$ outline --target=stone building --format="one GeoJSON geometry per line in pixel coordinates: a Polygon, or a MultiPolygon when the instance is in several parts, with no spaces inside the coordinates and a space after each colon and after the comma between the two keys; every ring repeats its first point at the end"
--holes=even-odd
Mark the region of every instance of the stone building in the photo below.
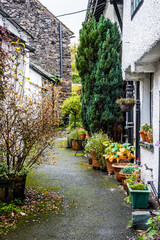
{"type": "Polygon", "coordinates": [[[30,53],[30,58],[33,63],[40,65],[44,69],[52,74],[59,76],[62,80],[62,92],[66,94],[64,94],[65,98],[70,95],[71,91],[71,68],[70,45],[70,37],[74,34],[61,22],[46,8],[37,0],[0,0],[0,4],[1,8],[20,24],[23,27],[35,37],[30,39],[30,46],[35,49],[34,53],[30,53]]]}

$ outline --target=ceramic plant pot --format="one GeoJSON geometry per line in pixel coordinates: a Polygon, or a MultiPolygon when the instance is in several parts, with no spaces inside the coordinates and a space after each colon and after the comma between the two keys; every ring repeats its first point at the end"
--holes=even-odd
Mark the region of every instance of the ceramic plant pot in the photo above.
{"type": "Polygon", "coordinates": [[[145,137],[146,141],[146,142],[150,143],[148,136],[148,133],[146,132],[144,132],[145,137]]]}
{"type": "Polygon", "coordinates": [[[124,189],[127,193],[128,195],[129,192],[126,180],[126,178],[132,175],[133,174],[124,174],[120,172],[119,175],[122,181],[123,187],[124,189]]]}
{"type": "Polygon", "coordinates": [[[145,142],[146,141],[146,137],[145,136],[144,131],[140,130],[139,132],[141,136],[142,141],[145,142]]]}
{"type": "Polygon", "coordinates": [[[118,161],[114,160],[112,161],[114,162],[110,162],[107,158],[106,160],[106,165],[108,174],[111,175],[113,172],[114,174],[114,167],[113,169],[112,164],[116,163],[118,161]]]}
{"type": "Polygon", "coordinates": [[[95,152],[91,152],[92,160],[92,166],[98,168],[99,168],[103,166],[102,162],[99,161],[97,157],[95,152]]]}
{"type": "Polygon", "coordinates": [[[114,163],[115,164],[112,164],[113,169],[114,167],[114,171],[118,184],[122,184],[122,180],[120,176],[120,171],[129,164],[127,163],[114,163]]]}
{"type": "Polygon", "coordinates": [[[86,136],[86,133],[80,133],[80,136],[81,140],[85,140],[86,136]]]}
{"type": "Polygon", "coordinates": [[[149,189],[147,190],[132,190],[129,186],[129,184],[127,184],[129,191],[129,195],[131,202],[131,203],[134,209],[135,208],[144,209],[148,208],[148,202],[150,190],[149,189]]]}
{"type": "Polygon", "coordinates": [[[77,139],[72,139],[72,149],[77,150],[82,150],[82,145],[81,141],[80,141],[77,139]]]}
{"type": "Polygon", "coordinates": [[[149,133],[148,134],[148,138],[150,143],[153,144],[153,134],[149,133]]]}

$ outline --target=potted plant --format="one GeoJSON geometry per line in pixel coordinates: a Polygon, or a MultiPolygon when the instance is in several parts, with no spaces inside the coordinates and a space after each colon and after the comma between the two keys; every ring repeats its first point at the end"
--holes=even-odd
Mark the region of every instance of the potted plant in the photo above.
{"type": "Polygon", "coordinates": [[[122,179],[122,183],[124,188],[124,190],[126,190],[128,194],[128,191],[127,182],[125,181],[127,177],[128,177],[134,173],[138,166],[134,164],[130,163],[129,162],[128,166],[125,167],[121,169],[121,170],[119,174],[120,178],[122,179]]]}
{"type": "Polygon", "coordinates": [[[131,159],[135,158],[135,157],[132,152],[135,151],[135,147],[130,145],[131,144],[126,143],[122,144],[115,142],[111,142],[111,141],[109,142],[104,142],[104,144],[106,147],[104,156],[106,160],[107,170],[109,173],[110,174],[114,172],[116,176],[119,180],[121,183],[121,180],[119,176],[119,172],[121,168],[126,166],[131,160],[131,159]]]}
{"type": "Polygon", "coordinates": [[[132,111],[133,108],[136,102],[137,101],[133,98],[121,98],[115,101],[120,105],[121,110],[124,112],[128,112],[132,111]]]}
{"type": "Polygon", "coordinates": [[[81,140],[85,140],[87,131],[85,129],[81,128],[79,130],[81,140]]]}
{"type": "Polygon", "coordinates": [[[153,143],[153,129],[151,128],[149,128],[148,133],[147,131],[149,141],[152,145],[153,143]]]}
{"type": "Polygon", "coordinates": [[[85,147],[85,152],[87,153],[91,153],[92,159],[92,166],[95,167],[99,167],[104,166],[105,162],[103,156],[105,148],[106,147],[102,144],[107,140],[108,140],[108,136],[105,134],[101,132],[102,133],[98,133],[94,134],[89,138],[85,147]]]}
{"type": "Polygon", "coordinates": [[[129,191],[129,195],[133,208],[148,208],[148,202],[150,190],[148,188],[147,184],[146,184],[141,180],[140,175],[140,170],[136,170],[131,176],[127,177],[127,179],[126,180],[129,191]]]}
{"type": "Polygon", "coordinates": [[[141,127],[139,132],[141,136],[143,142],[147,142],[145,141],[149,142],[148,136],[147,133],[148,131],[151,127],[146,123],[144,123],[141,127]]]}
{"type": "Polygon", "coordinates": [[[72,131],[71,132],[68,137],[72,140],[72,149],[77,150],[81,150],[82,148],[82,144],[80,140],[80,133],[78,128],[77,128],[72,131]]]}

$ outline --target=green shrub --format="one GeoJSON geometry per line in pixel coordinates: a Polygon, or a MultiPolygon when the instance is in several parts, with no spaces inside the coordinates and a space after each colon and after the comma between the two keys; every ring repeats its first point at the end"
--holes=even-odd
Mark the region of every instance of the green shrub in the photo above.
{"type": "Polygon", "coordinates": [[[109,140],[107,135],[101,132],[102,133],[98,133],[94,134],[89,138],[85,147],[85,151],[86,153],[88,152],[92,153],[90,152],[95,152],[97,156],[98,160],[104,163],[104,161],[105,161],[103,156],[105,149],[105,147],[103,143],[108,140],[109,140]]]}
{"type": "Polygon", "coordinates": [[[71,139],[80,139],[80,134],[79,129],[75,129],[67,136],[71,139]]]}

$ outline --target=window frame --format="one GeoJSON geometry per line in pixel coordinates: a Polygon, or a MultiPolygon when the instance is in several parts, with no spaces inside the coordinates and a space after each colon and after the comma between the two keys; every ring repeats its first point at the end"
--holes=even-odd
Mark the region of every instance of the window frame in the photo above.
{"type": "Polygon", "coordinates": [[[144,1],[145,0],[131,0],[131,21],[135,15],[138,11],[142,5],[144,1]],[[133,7],[133,3],[135,5],[136,2],[136,7],[133,7]]]}

